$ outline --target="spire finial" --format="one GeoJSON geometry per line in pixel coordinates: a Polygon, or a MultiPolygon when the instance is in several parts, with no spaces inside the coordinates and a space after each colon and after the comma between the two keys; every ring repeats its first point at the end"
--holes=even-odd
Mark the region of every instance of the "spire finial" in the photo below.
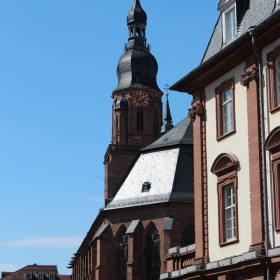
{"type": "Polygon", "coordinates": [[[168,98],[169,94],[168,89],[169,91],[169,86],[166,82],[166,86],[165,84],[164,88],[166,91],[166,106],[164,116],[165,124],[161,127],[161,131],[160,134],[163,134],[167,132],[173,128],[174,127],[172,123],[172,118],[169,105],[169,101],[168,98]]]}
{"type": "Polygon", "coordinates": [[[164,87],[165,91],[166,89],[166,95],[168,101],[169,91],[168,93],[169,87],[170,86],[166,83],[164,87]]]}

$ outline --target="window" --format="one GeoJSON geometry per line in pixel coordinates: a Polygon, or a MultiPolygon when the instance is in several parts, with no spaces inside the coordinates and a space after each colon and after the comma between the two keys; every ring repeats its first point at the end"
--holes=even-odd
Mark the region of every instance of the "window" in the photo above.
{"type": "Polygon", "coordinates": [[[231,7],[223,13],[223,27],[224,43],[226,43],[230,41],[236,37],[236,7],[234,3],[234,6],[231,7]]]}
{"type": "Polygon", "coordinates": [[[217,136],[217,140],[220,140],[227,136],[228,136],[235,132],[235,121],[234,98],[234,78],[224,81],[220,86],[215,89],[216,107],[216,122],[217,136]]]}
{"type": "Polygon", "coordinates": [[[143,113],[142,109],[138,109],[137,114],[137,131],[143,132],[141,131],[143,131],[143,113]]]}
{"type": "Polygon", "coordinates": [[[267,55],[267,69],[268,73],[269,89],[270,107],[270,111],[272,114],[277,112],[280,111],[280,45],[277,47],[267,55]]]}
{"type": "Polygon", "coordinates": [[[43,279],[43,274],[41,273],[38,274],[38,279],[43,279]]]}
{"type": "Polygon", "coordinates": [[[225,225],[226,241],[236,238],[235,214],[235,201],[234,186],[232,183],[231,185],[224,187],[224,208],[225,214],[224,212],[225,221],[225,225]]]}
{"type": "Polygon", "coordinates": [[[195,239],[194,226],[193,224],[189,224],[184,230],[182,234],[181,241],[181,247],[185,247],[190,245],[195,244],[195,239]]]}
{"type": "Polygon", "coordinates": [[[149,192],[149,191],[151,187],[151,183],[147,182],[146,182],[142,184],[142,192],[149,192]]]}
{"type": "Polygon", "coordinates": [[[271,166],[273,178],[274,206],[274,216],[275,230],[280,233],[280,125],[272,130],[266,140],[265,145],[266,150],[270,151],[272,159],[272,166],[271,166]]]}
{"type": "Polygon", "coordinates": [[[237,168],[239,163],[237,158],[232,154],[227,154],[223,153],[218,156],[215,160],[211,168],[211,172],[217,176],[218,199],[219,225],[219,244],[221,247],[234,242],[238,242],[238,230],[237,195],[237,168]]]}
{"type": "Polygon", "coordinates": [[[48,277],[52,280],[54,279],[54,274],[52,273],[50,273],[50,277],[48,277]]]}
{"type": "Polygon", "coordinates": [[[146,237],[145,247],[146,261],[146,269],[147,275],[146,279],[149,280],[159,279],[160,277],[160,269],[161,265],[160,258],[160,236],[155,226],[152,226],[148,233],[146,237]]]}
{"type": "Polygon", "coordinates": [[[24,279],[32,279],[32,273],[24,273],[24,279]]]}
{"type": "Polygon", "coordinates": [[[233,113],[232,94],[232,89],[230,88],[228,89],[222,93],[222,102],[223,120],[223,134],[225,134],[231,132],[233,129],[233,113]]]}
{"type": "Polygon", "coordinates": [[[127,269],[128,251],[128,238],[125,230],[119,235],[118,242],[117,257],[118,275],[118,280],[126,280],[127,278],[127,269]]]}

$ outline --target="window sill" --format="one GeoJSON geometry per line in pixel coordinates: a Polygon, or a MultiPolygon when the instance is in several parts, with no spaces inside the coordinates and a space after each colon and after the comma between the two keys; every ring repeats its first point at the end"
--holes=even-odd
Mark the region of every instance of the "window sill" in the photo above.
{"type": "Polygon", "coordinates": [[[280,105],[278,105],[278,106],[270,110],[270,113],[273,114],[274,114],[280,111],[280,105]]]}
{"type": "Polygon", "coordinates": [[[217,138],[218,143],[219,142],[227,138],[236,133],[236,130],[232,130],[232,131],[222,135],[217,138]]]}
{"type": "Polygon", "coordinates": [[[239,239],[235,239],[233,240],[226,241],[224,242],[219,244],[220,247],[225,247],[223,246],[231,245],[237,243],[239,243],[239,239]]]}
{"type": "Polygon", "coordinates": [[[230,44],[234,41],[236,40],[237,36],[235,36],[235,37],[227,41],[224,41],[223,44],[223,48],[224,48],[230,44]]]}

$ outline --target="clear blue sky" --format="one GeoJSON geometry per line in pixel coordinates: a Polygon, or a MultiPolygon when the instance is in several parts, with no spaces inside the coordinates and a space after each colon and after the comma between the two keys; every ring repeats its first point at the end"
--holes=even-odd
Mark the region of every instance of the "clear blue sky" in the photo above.
{"type": "MultiPolygon", "coordinates": [[[[13,271],[29,264],[58,265],[60,274],[70,274],[71,270],[66,267],[91,225],[104,201],[104,174],[103,157],[111,138],[111,93],[117,86],[116,67],[128,37],[126,18],[134,0],[104,0],[100,1],[88,0],[0,0],[0,6],[0,204],[0,271],[13,271]]],[[[158,61],[159,69],[157,79],[159,87],[163,90],[165,83],[172,85],[199,64],[206,48],[219,14],[217,8],[218,0],[204,0],[200,1],[184,0],[141,0],[142,6],[148,15],[147,38],[152,47],[152,52],[158,61]]],[[[192,98],[186,94],[170,92],[170,104],[174,125],[186,116],[192,98]]]]}

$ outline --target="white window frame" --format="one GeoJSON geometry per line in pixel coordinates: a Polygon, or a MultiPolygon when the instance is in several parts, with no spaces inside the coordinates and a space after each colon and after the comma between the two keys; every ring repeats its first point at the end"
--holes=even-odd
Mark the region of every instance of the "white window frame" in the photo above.
{"type": "Polygon", "coordinates": [[[55,273],[50,273],[49,275],[49,279],[54,280],[55,279],[54,274],[55,273]]]}
{"type": "Polygon", "coordinates": [[[223,131],[223,135],[233,131],[233,95],[232,88],[229,88],[222,93],[222,117],[223,131]],[[231,93],[231,97],[230,98],[225,100],[225,95],[229,92],[231,93]]]}
{"type": "Polygon", "coordinates": [[[235,205],[235,201],[234,184],[227,185],[229,186],[224,187],[224,207],[225,215],[224,213],[225,221],[225,233],[226,241],[235,240],[236,238],[236,224],[235,220],[236,218],[235,205]],[[228,194],[228,189],[230,192],[230,196],[226,195],[228,194]],[[231,201],[228,201],[228,197],[229,199],[231,201]]]}
{"type": "Polygon", "coordinates": [[[236,3],[235,3],[226,10],[222,13],[223,31],[223,38],[224,44],[225,44],[231,41],[235,38],[236,38],[237,34],[237,20],[236,7],[236,3]],[[228,34],[227,23],[227,18],[228,14],[233,10],[234,10],[235,22],[235,33],[232,38],[228,39],[227,34],[228,34]]]}
{"type": "Polygon", "coordinates": [[[278,106],[280,106],[280,56],[278,56],[277,58],[276,56],[275,63],[275,73],[276,77],[275,78],[276,86],[277,102],[278,106]]]}
{"type": "Polygon", "coordinates": [[[38,279],[44,279],[43,274],[44,273],[38,273],[38,279]]]}

